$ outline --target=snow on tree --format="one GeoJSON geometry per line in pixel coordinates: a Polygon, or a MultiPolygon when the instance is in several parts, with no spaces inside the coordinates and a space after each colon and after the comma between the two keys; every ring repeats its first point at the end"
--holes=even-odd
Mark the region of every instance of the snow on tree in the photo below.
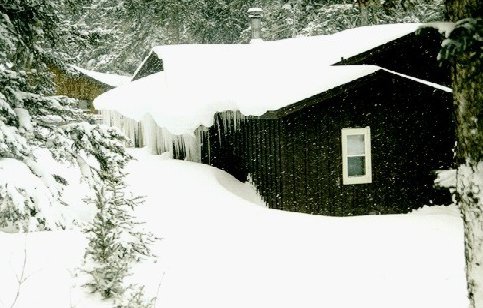
{"type": "Polygon", "coordinates": [[[93,69],[123,73],[133,73],[152,47],[158,45],[186,43],[235,43],[248,42],[250,38],[249,23],[247,11],[249,7],[260,7],[264,10],[263,27],[263,37],[267,40],[271,40],[304,35],[330,34],[364,24],[372,24],[403,22],[427,22],[441,20],[443,15],[443,1],[413,0],[403,10],[402,5],[386,6],[371,6],[367,23],[362,21],[361,7],[353,1],[341,0],[322,1],[308,0],[263,1],[255,0],[180,1],[172,0],[163,1],[131,0],[99,1],[85,0],[73,5],[64,13],[71,16],[72,35],[82,38],[67,46],[68,53],[79,65],[93,69]]]}
{"type": "Polygon", "coordinates": [[[143,286],[129,286],[126,291],[124,298],[118,305],[118,308],[152,308],[156,307],[156,297],[151,299],[146,299],[144,288],[143,286]]]}
{"type": "MultiPolygon", "coordinates": [[[[126,153],[124,145],[127,140],[120,132],[113,128],[91,124],[90,117],[77,107],[77,101],[63,96],[52,96],[53,86],[48,65],[65,66],[62,60],[63,53],[56,51],[55,47],[67,46],[61,25],[69,25],[58,12],[65,3],[45,0],[8,0],[0,4],[0,228],[12,231],[46,230],[67,227],[73,223],[72,218],[64,215],[62,208],[69,206],[63,195],[64,188],[75,183],[70,183],[50,164],[43,164],[39,159],[39,151],[47,152],[49,157],[57,162],[74,166],[93,190],[99,187],[107,186],[106,190],[97,190],[97,215],[87,231],[90,241],[86,254],[92,268],[88,271],[93,279],[88,285],[94,290],[98,291],[105,297],[118,297],[124,292],[123,279],[128,274],[131,264],[151,254],[149,246],[153,238],[133,220],[132,211],[139,200],[125,198],[123,191],[123,169],[131,157],[126,153]]],[[[148,307],[149,302],[143,300],[143,289],[132,290],[133,299],[128,302],[129,307],[148,307]]]]}
{"type": "MultiPolygon", "coordinates": [[[[140,202],[139,198],[132,198],[126,197],[124,192],[125,186],[119,183],[109,183],[106,188],[102,188],[97,191],[95,202],[98,212],[93,221],[85,231],[89,240],[85,255],[86,266],[85,271],[89,274],[90,280],[86,285],[93,292],[98,292],[103,298],[122,301],[126,287],[123,283],[124,278],[128,275],[132,264],[152,255],[150,245],[154,240],[153,235],[141,229],[140,224],[135,221],[132,215],[132,211],[140,202]]],[[[139,302],[141,297],[138,290],[137,295],[139,302]]]]}
{"type": "Polygon", "coordinates": [[[448,11],[451,19],[455,21],[460,18],[444,43],[439,57],[452,61],[452,78],[456,119],[457,123],[457,162],[459,166],[457,172],[456,197],[465,225],[465,246],[467,278],[470,304],[471,308],[478,308],[483,307],[483,125],[482,121],[483,99],[483,70],[482,40],[483,36],[483,20],[479,15],[483,10],[483,3],[463,0],[447,1],[448,11]]]}
{"type": "Polygon", "coordinates": [[[62,194],[67,182],[61,175],[53,173],[50,167],[40,163],[36,154],[39,149],[48,150],[49,154],[60,162],[68,163],[80,168],[86,181],[93,186],[109,178],[120,177],[120,171],[130,158],[123,146],[124,139],[115,129],[88,124],[89,118],[77,106],[76,100],[61,96],[52,96],[53,86],[48,66],[54,61],[62,65],[62,54],[56,51],[67,37],[63,36],[65,29],[58,26],[66,24],[58,13],[64,1],[31,0],[27,1],[8,0],[0,2],[0,211],[0,228],[25,231],[43,229],[63,228],[72,223],[71,219],[63,216],[61,209],[67,205],[62,194]]]}

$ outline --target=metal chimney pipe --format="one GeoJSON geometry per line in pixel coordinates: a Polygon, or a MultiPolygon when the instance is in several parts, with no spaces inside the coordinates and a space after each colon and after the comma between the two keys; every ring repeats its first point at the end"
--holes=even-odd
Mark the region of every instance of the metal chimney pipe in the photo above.
{"type": "Polygon", "coordinates": [[[261,20],[263,16],[263,10],[260,8],[249,8],[248,11],[249,17],[251,21],[250,25],[251,25],[252,38],[251,39],[252,41],[257,40],[262,40],[261,33],[261,20]]]}

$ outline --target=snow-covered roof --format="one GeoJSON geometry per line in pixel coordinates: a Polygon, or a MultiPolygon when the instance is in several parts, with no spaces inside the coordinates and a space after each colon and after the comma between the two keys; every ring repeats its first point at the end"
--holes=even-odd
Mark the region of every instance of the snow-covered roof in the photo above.
{"type": "Polygon", "coordinates": [[[380,46],[416,31],[423,24],[417,23],[409,23],[405,24],[390,24],[360,27],[346,30],[330,35],[324,35],[292,38],[275,41],[265,41],[255,44],[195,44],[167,45],[154,47],[152,51],[163,61],[163,67],[166,72],[186,66],[193,69],[208,64],[212,67],[230,65],[234,62],[240,62],[244,65],[253,65],[259,62],[271,62],[280,65],[287,65],[287,62],[298,63],[302,61],[307,63],[314,62],[327,65],[335,64],[343,58],[348,58],[380,46]]]}
{"type": "Polygon", "coordinates": [[[307,67],[291,67],[290,71],[286,67],[278,66],[271,69],[259,69],[255,70],[248,67],[240,67],[236,70],[232,71],[228,68],[214,72],[199,71],[190,73],[177,71],[175,73],[159,72],[104,93],[95,99],[94,104],[97,109],[110,110],[115,110],[128,117],[135,120],[141,120],[146,114],[150,114],[159,126],[167,129],[174,134],[191,134],[198,125],[210,126],[213,120],[213,116],[216,112],[228,110],[237,110],[246,115],[260,116],[269,110],[276,110],[309,97],[375,72],[381,68],[374,66],[327,66],[317,69],[307,69],[307,67]]]}
{"type": "MultiPolygon", "coordinates": [[[[227,61],[230,66],[233,61],[239,61],[246,65],[253,65],[258,61],[280,63],[285,64],[289,61],[303,61],[307,63],[314,62],[329,65],[373,49],[407,35],[415,32],[421,28],[428,27],[437,29],[440,33],[448,33],[453,27],[454,23],[441,22],[439,23],[409,23],[387,24],[360,27],[346,30],[330,35],[323,35],[291,38],[275,41],[262,41],[256,44],[188,44],[155,46],[150,54],[154,54],[163,61],[163,70],[168,71],[183,66],[196,67],[207,63],[211,66],[225,66],[227,61]]],[[[138,71],[146,62],[148,56],[139,67],[138,71]]]]}
{"type": "MultiPolygon", "coordinates": [[[[261,42],[257,44],[193,44],[158,46],[151,51],[163,60],[163,71],[134,81],[129,84],[107,92],[95,99],[94,104],[97,109],[116,110],[125,116],[135,120],[141,120],[146,114],[150,114],[160,127],[168,129],[171,133],[180,134],[192,133],[194,129],[200,125],[208,126],[212,124],[214,113],[227,110],[239,110],[242,114],[257,116],[271,110],[277,110],[304,99],[352,81],[380,70],[378,66],[331,66],[344,58],[348,58],[380,46],[416,31],[423,24],[393,24],[363,27],[347,30],[331,35],[293,38],[276,41],[261,42]]],[[[411,76],[398,75],[407,79],[411,76]]]]}
{"type": "Polygon", "coordinates": [[[132,78],[129,76],[125,76],[114,74],[107,73],[103,73],[95,71],[88,70],[74,65],[71,65],[72,68],[77,71],[83,74],[112,87],[116,87],[129,82],[132,78]]]}
{"type": "Polygon", "coordinates": [[[438,23],[409,23],[387,24],[360,27],[346,30],[330,35],[323,35],[291,38],[275,41],[261,41],[256,44],[192,44],[166,45],[153,47],[151,52],[143,61],[136,71],[134,76],[147,64],[147,60],[151,55],[155,55],[163,61],[163,71],[176,70],[183,66],[193,69],[199,69],[208,64],[213,70],[220,66],[232,65],[235,60],[246,65],[254,65],[258,62],[269,62],[286,65],[288,61],[298,63],[302,61],[307,64],[315,63],[330,65],[373,49],[412,33],[421,28],[428,27],[437,29],[440,33],[447,33],[454,27],[454,23],[440,22],[438,23]]]}

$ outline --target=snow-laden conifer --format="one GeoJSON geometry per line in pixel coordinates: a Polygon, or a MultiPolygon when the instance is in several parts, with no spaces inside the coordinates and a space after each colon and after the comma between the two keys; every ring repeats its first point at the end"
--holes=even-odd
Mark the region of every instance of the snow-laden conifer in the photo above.
{"type": "Polygon", "coordinates": [[[79,169],[85,182],[89,183],[92,189],[107,180],[115,181],[121,177],[121,171],[130,159],[124,148],[125,137],[115,129],[89,123],[89,115],[85,115],[77,106],[76,100],[62,96],[50,96],[34,93],[21,74],[0,67],[0,95],[0,179],[0,227],[9,227],[15,230],[27,230],[50,229],[69,226],[73,221],[55,213],[68,204],[63,201],[63,189],[70,184],[60,175],[53,172],[50,167],[40,163],[34,154],[38,149],[47,149],[56,160],[79,169]],[[24,164],[28,169],[21,174],[9,167],[13,164],[24,164]],[[37,186],[26,185],[27,182],[37,181],[36,177],[41,181],[37,186]],[[13,179],[22,175],[24,179],[17,181],[13,179]]]}
{"type": "Polygon", "coordinates": [[[108,179],[113,181],[121,176],[121,170],[130,158],[123,148],[124,137],[114,129],[90,124],[90,118],[79,109],[77,100],[62,96],[55,96],[53,84],[49,68],[53,65],[61,67],[66,66],[60,51],[70,39],[69,35],[70,23],[59,13],[67,2],[63,0],[57,1],[33,0],[26,1],[14,0],[7,0],[0,3],[0,229],[13,231],[63,228],[72,224],[76,218],[63,214],[63,209],[69,206],[63,195],[64,190],[70,185],[78,184],[69,181],[37,156],[40,151],[56,161],[81,171],[83,180],[93,188],[108,179]]]}
{"type": "Polygon", "coordinates": [[[99,293],[104,298],[122,301],[122,296],[126,289],[123,280],[129,273],[133,263],[140,262],[143,258],[153,256],[149,245],[154,241],[153,235],[143,230],[141,224],[135,221],[132,215],[132,211],[141,201],[139,197],[132,198],[125,195],[125,185],[111,182],[104,188],[98,190],[94,201],[99,211],[93,221],[85,230],[89,240],[85,255],[85,270],[89,275],[90,279],[86,286],[93,292],[99,293]]]}

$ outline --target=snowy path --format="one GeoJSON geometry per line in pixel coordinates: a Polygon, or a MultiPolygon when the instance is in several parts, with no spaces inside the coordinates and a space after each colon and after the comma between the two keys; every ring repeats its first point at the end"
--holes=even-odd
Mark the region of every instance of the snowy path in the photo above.
{"type": "Polygon", "coordinates": [[[132,164],[128,180],[135,192],[147,196],[145,204],[139,210],[139,215],[157,235],[164,237],[156,249],[160,257],[157,272],[147,268],[142,277],[149,273],[154,276],[164,272],[158,302],[160,307],[379,307],[466,307],[462,231],[461,221],[454,209],[425,210],[420,214],[350,218],[334,218],[308,215],[271,210],[253,204],[234,194],[238,190],[243,190],[244,197],[252,201],[258,198],[249,187],[239,183],[225,173],[207,166],[144,155],[138,150],[139,163],[132,164]]]}

